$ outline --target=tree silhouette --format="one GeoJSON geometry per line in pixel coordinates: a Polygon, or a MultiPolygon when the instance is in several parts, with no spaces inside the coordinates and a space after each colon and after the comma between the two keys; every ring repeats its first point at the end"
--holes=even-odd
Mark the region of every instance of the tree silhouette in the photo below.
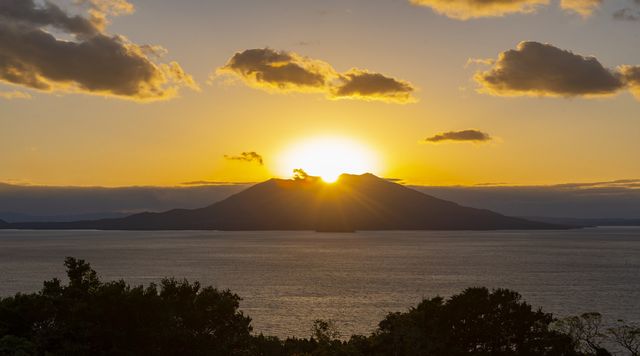
{"type": "Polygon", "coordinates": [[[202,288],[199,283],[169,279],[162,280],[159,286],[153,284],[145,288],[141,286],[131,287],[123,281],[102,282],[89,264],[82,260],[67,258],[65,262],[69,284],[64,286],[58,278],[45,282],[40,293],[27,295],[21,294],[0,300],[0,348],[22,350],[27,354],[80,355],[244,355],[251,346],[250,319],[238,311],[240,298],[228,291],[219,291],[211,287],[202,288]]]}
{"type": "Polygon", "coordinates": [[[574,342],[574,346],[577,350],[586,354],[594,354],[600,356],[609,356],[611,355],[602,345],[605,336],[602,332],[602,316],[598,313],[585,313],[579,316],[571,316],[558,321],[554,324],[554,328],[569,336],[574,342]]]}
{"type": "Polygon", "coordinates": [[[631,356],[640,356],[640,325],[636,323],[627,324],[623,320],[619,320],[617,326],[607,330],[607,334],[611,339],[625,350],[627,350],[631,356]]]}
{"type": "Polygon", "coordinates": [[[406,312],[389,313],[370,336],[352,335],[348,341],[343,339],[332,321],[315,320],[309,338],[288,338],[283,340],[272,336],[252,335],[251,320],[238,310],[240,298],[235,294],[183,280],[163,279],[158,285],[130,286],[123,281],[103,282],[89,264],[82,260],[67,258],[65,262],[69,282],[65,285],[58,279],[46,281],[40,292],[0,298],[0,356],[55,355],[149,355],[336,356],[567,356],[610,355],[601,345],[603,338],[608,337],[636,356],[640,347],[640,331],[636,325],[623,323],[602,333],[600,314],[590,313],[557,321],[552,315],[532,308],[516,292],[504,289],[470,288],[447,299],[439,297],[424,300],[406,312]]]}
{"type": "Polygon", "coordinates": [[[490,292],[487,288],[470,288],[446,300],[439,297],[425,300],[407,313],[391,313],[379,324],[379,329],[372,337],[372,342],[379,355],[517,355],[577,355],[569,337],[551,329],[552,315],[534,309],[528,304],[521,301],[521,297],[518,293],[504,289],[498,289],[490,292]]]}

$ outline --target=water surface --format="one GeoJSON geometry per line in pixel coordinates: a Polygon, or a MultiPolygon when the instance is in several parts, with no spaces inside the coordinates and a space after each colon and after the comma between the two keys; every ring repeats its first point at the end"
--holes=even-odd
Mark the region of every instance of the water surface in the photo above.
{"type": "Polygon", "coordinates": [[[353,234],[336,234],[305,232],[216,232],[204,231],[168,232],[37,231],[0,231],[0,296],[39,290],[44,279],[64,276],[63,260],[66,255],[88,260],[105,280],[122,279],[135,284],[147,284],[168,276],[198,280],[205,284],[232,290],[242,297],[241,309],[252,317],[255,331],[281,336],[308,336],[313,319],[333,319],[343,334],[370,333],[387,312],[406,310],[425,297],[448,296],[471,286],[504,287],[517,290],[531,303],[560,316],[598,310],[610,320],[621,319],[640,321],[640,228],[599,228],[572,231],[460,232],[361,232],[353,234]]]}

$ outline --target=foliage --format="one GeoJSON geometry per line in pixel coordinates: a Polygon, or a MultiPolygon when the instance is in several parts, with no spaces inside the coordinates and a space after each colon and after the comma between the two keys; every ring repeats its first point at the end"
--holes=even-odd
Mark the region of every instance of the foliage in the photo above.
{"type": "Polygon", "coordinates": [[[617,326],[607,330],[607,333],[612,340],[625,350],[628,351],[631,356],[640,356],[640,325],[636,323],[627,324],[623,320],[619,320],[617,326]]]}
{"type": "Polygon", "coordinates": [[[554,327],[561,332],[569,336],[573,341],[575,349],[585,354],[592,354],[600,356],[606,356],[611,354],[601,346],[606,336],[602,331],[602,316],[598,313],[586,313],[579,316],[571,316],[558,321],[555,323],[554,327]]]}
{"type": "Polygon", "coordinates": [[[595,312],[555,321],[552,315],[532,308],[516,292],[504,289],[470,288],[447,299],[439,297],[424,300],[406,312],[389,313],[370,336],[355,335],[343,340],[333,321],[315,320],[309,338],[288,338],[283,340],[276,337],[251,334],[250,319],[239,311],[240,298],[233,293],[174,279],[163,279],[159,285],[131,287],[123,281],[103,282],[86,261],[67,258],[65,262],[69,282],[65,286],[58,278],[45,282],[41,291],[33,294],[22,294],[0,299],[0,356],[60,355],[170,355],[325,356],[455,356],[459,355],[496,356],[564,356],[611,355],[603,348],[604,340],[617,343],[633,356],[637,356],[640,348],[640,329],[638,325],[621,323],[615,327],[603,330],[600,315],[595,312]]]}
{"type": "Polygon", "coordinates": [[[372,336],[372,343],[377,354],[418,355],[536,355],[576,355],[569,337],[548,328],[553,320],[552,315],[533,309],[529,304],[522,302],[519,294],[509,290],[501,289],[490,291],[485,288],[471,288],[446,300],[439,297],[424,301],[408,312],[391,314],[380,323],[379,330],[372,336]]]}
{"type": "MultiPolygon", "coordinates": [[[[349,341],[340,341],[335,339],[338,333],[333,331],[330,323],[316,320],[311,339],[288,339],[281,343],[282,348],[273,347],[260,355],[340,355],[405,356],[420,355],[443,356],[470,355],[514,356],[541,355],[583,355],[575,350],[573,340],[568,336],[550,328],[553,319],[552,315],[536,310],[526,303],[521,301],[521,296],[513,291],[501,289],[490,291],[485,288],[471,288],[446,300],[439,297],[423,301],[416,307],[405,313],[392,313],[380,322],[378,329],[370,336],[352,336],[349,341]]],[[[271,339],[274,344],[278,340],[271,339]]]]}
{"type": "Polygon", "coordinates": [[[70,284],[64,285],[57,279],[45,282],[42,290],[36,294],[21,294],[0,300],[0,353],[7,354],[96,355],[245,355],[251,343],[250,319],[238,311],[240,298],[228,291],[219,291],[210,287],[203,288],[197,283],[164,278],[158,287],[153,284],[147,287],[131,287],[123,281],[102,282],[87,262],[68,257],[65,262],[70,284]]]}

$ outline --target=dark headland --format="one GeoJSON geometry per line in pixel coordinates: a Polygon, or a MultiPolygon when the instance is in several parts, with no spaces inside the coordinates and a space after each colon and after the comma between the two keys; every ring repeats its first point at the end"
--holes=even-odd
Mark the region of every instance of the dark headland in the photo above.
{"type": "Polygon", "coordinates": [[[71,222],[0,223],[0,229],[86,229],[109,230],[224,230],[228,231],[269,230],[351,231],[364,230],[505,230],[564,229],[569,227],[556,224],[530,221],[525,219],[505,216],[488,210],[464,207],[452,202],[439,199],[370,174],[356,175],[343,174],[336,183],[328,184],[315,177],[293,180],[273,179],[255,185],[241,192],[209,206],[194,210],[177,209],[159,213],[141,213],[121,218],[71,222]]]}

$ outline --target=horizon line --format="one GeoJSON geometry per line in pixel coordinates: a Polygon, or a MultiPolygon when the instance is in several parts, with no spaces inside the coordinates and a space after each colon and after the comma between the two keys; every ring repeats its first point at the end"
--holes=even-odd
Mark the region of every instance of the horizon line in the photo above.
{"type": "MultiPolygon", "coordinates": [[[[576,189],[581,188],[585,189],[592,188],[620,188],[632,190],[640,190],[640,178],[631,178],[607,180],[575,182],[543,183],[531,183],[487,182],[468,184],[424,184],[407,182],[401,178],[389,178],[379,177],[390,182],[410,187],[443,188],[559,188],[576,189]]],[[[64,189],[122,189],[145,188],[152,189],[156,188],[163,189],[185,189],[205,187],[246,186],[258,184],[272,179],[295,180],[292,178],[273,177],[262,181],[220,181],[198,180],[181,182],[171,185],[136,184],[128,185],[78,185],[66,184],[62,185],[21,182],[14,180],[0,180],[0,185],[22,188],[41,188],[64,189]]]]}

